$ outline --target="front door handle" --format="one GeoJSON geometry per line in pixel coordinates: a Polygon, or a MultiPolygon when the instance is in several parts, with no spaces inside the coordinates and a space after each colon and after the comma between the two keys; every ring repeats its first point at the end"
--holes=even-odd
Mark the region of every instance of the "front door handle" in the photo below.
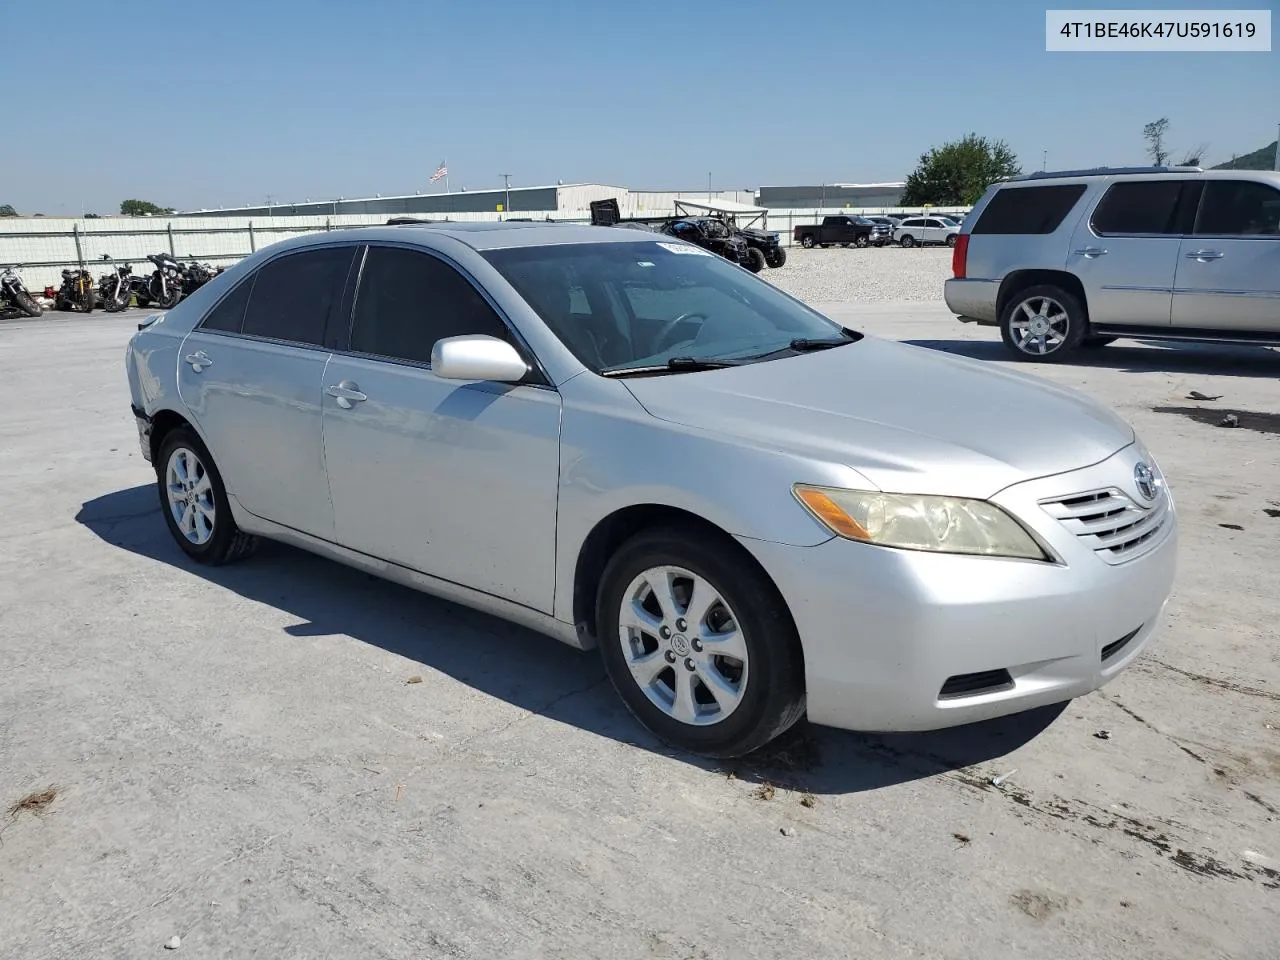
{"type": "Polygon", "coordinates": [[[1222,252],[1214,250],[1198,250],[1186,254],[1187,258],[1205,262],[1211,260],[1221,259],[1224,255],[1222,252]]]}
{"type": "Polygon", "coordinates": [[[192,368],[195,373],[199,373],[206,367],[212,365],[213,361],[202,351],[198,351],[194,353],[186,355],[184,359],[192,368]]]}
{"type": "Polygon", "coordinates": [[[359,391],[358,384],[349,380],[345,380],[337,384],[328,386],[325,392],[336,399],[338,406],[344,409],[351,409],[355,403],[367,400],[367,395],[359,391]]]}
{"type": "Polygon", "coordinates": [[[1108,250],[1097,247],[1086,247],[1074,250],[1073,252],[1088,259],[1092,259],[1107,254],[1108,250]]]}

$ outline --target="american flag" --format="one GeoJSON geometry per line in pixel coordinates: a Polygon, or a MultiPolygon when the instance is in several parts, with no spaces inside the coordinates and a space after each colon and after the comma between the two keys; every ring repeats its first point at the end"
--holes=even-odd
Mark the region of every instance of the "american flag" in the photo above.
{"type": "Polygon", "coordinates": [[[447,165],[442,161],[431,177],[430,182],[434,183],[448,176],[447,165]]]}

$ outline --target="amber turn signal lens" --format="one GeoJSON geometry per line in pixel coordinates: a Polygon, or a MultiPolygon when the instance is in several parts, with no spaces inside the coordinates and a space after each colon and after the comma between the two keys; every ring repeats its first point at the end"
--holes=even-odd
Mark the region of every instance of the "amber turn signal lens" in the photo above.
{"type": "Polygon", "coordinates": [[[823,491],[809,487],[797,487],[794,493],[808,509],[832,530],[845,537],[857,540],[871,540],[869,532],[853,519],[823,491]]]}

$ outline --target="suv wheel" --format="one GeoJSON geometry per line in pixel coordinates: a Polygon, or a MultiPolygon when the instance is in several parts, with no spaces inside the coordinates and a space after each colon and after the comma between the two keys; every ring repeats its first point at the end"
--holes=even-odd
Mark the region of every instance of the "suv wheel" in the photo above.
{"type": "Polygon", "coordinates": [[[956,234],[949,234],[946,238],[945,242],[947,247],[954,247],[957,241],[956,234]]]}
{"type": "Polygon", "coordinates": [[[1046,362],[1057,362],[1081,345],[1087,325],[1082,304],[1075,295],[1059,287],[1051,285],[1036,285],[1016,293],[1005,306],[1000,323],[1003,341],[1019,359],[1046,362]]]}
{"type": "Polygon", "coordinates": [[[606,565],[597,600],[599,642],[607,674],[631,713],[659,738],[677,748],[712,757],[735,757],[759,748],[792,726],[804,712],[803,667],[798,636],[783,599],[759,569],[732,546],[672,528],[641,532],[622,546],[606,565]]]}
{"type": "Polygon", "coordinates": [[[900,238],[899,242],[902,247],[907,248],[913,247],[915,244],[915,240],[913,236],[909,234],[905,234],[900,238]]]}

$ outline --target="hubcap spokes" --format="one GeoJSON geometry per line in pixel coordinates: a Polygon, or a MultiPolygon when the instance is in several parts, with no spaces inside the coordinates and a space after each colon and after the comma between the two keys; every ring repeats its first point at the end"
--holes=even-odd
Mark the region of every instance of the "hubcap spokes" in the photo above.
{"type": "Polygon", "coordinates": [[[1035,297],[1021,303],[1011,319],[1011,330],[1018,349],[1028,354],[1045,355],[1058,349],[1066,339],[1070,321],[1065,309],[1057,301],[1047,297],[1035,297]]]}
{"type": "Polygon", "coordinates": [[[194,452],[184,447],[179,447],[170,455],[166,468],[166,489],[172,516],[178,528],[189,542],[202,546],[213,536],[216,513],[211,481],[203,464],[194,452]]]}
{"type": "Polygon", "coordinates": [[[736,616],[710,582],[680,567],[654,567],[634,578],[624,595],[619,620],[620,643],[629,671],[647,698],[667,715],[685,724],[704,726],[722,721],[739,706],[748,681],[748,652],[736,616]]]}

